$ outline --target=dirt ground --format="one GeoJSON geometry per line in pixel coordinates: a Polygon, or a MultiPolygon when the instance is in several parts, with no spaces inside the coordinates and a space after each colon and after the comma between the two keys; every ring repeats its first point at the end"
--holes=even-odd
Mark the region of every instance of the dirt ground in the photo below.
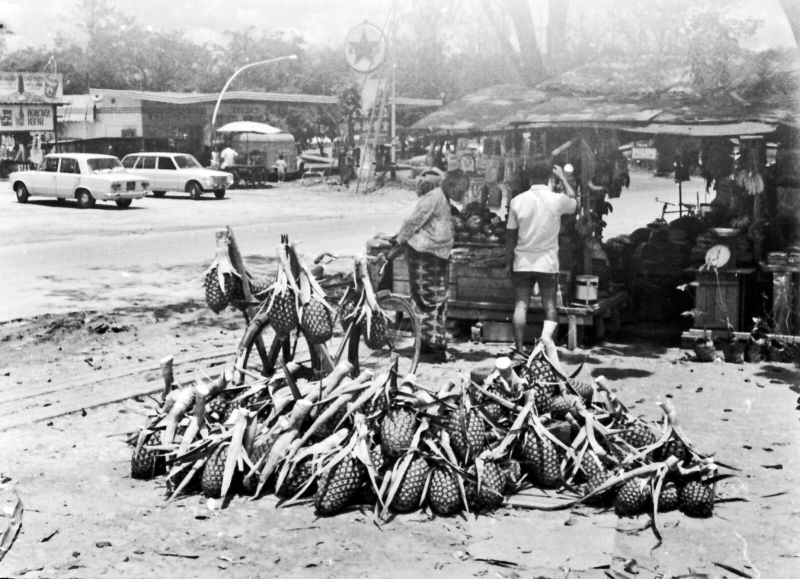
{"type": "MultiPolygon", "coordinates": [[[[310,504],[278,509],[274,498],[236,498],[225,508],[194,494],[166,504],[164,477],[151,481],[131,480],[126,434],[141,427],[153,402],[141,396],[93,408],[87,401],[104,395],[160,387],[160,377],[154,369],[165,355],[174,355],[180,376],[201,378],[213,370],[194,359],[233,352],[243,330],[242,316],[229,309],[217,316],[205,307],[200,280],[205,264],[187,264],[152,274],[167,291],[150,293],[134,307],[45,315],[0,323],[0,534],[7,522],[2,507],[17,494],[24,502],[23,528],[0,566],[0,577],[419,577],[698,577],[800,577],[800,504],[798,452],[800,441],[800,369],[792,364],[753,364],[697,363],[687,351],[635,339],[562,353],[562,361],[570,371],[583,363],[580,377],[604,375],[623,402],[649,419],[659,418],[658,401],[669,400],[676,406],[683,427],[700,449],[739,469],[717,486],[719,501],[712,519],[691,519],[679,513],[666,513],[660,521],[664,541],[658,546],[645,516],[627,520],[591,507],[553,512],[501,509],[491,516],[434,518],[424,511],[378,523],[370,512],[354,511],[331,518],[316,518],[310,504]],[[76,397],[85,392],[87,407],[68,415],[19,426],[20,417],[42,415],[76,397]]],[[[448,364],[420,366],[419,380],[430,385],[452,379],[506,351],[508,344],[474,344],[456,339],[451,345],[456,360],[448,364]]],[[[645,216],[656,207],[649,192],[637,200],[645,216]]]]}
{"type": "MultiPolygon", "coordinates": [[[[369,512],[354,511],[331,518],[316,518],[310,505],[278,509],[272,496],[253,501],[238,496],[224,509],[196,494],[166,504],[164,480],[136,481],[129,476],[130,451],[124,435],[141,426],[150,403],[146,398],[134,399],[0,432],[0,475],[4,497],[16,491],[25,505],[22,530],[0,567],[0,577],[145,577],[205,576],[454,577],[794,577],[800,575],[800,541],[796,532],[800,508],[797,465],[800,371],[790,364],[697,364],[680,350],[639,343],[635,346],[608,343],[564,354],[564,364],[571,369],[584,362],[583,375],[606,375],[622,400],[647,417],[658,417],[656,401],[670,399],[678,409],[684,427],[700,448],[737,467],[736,476],[718,484],[719,503],[712,519],[692,519],[674,512],[662,518],[663,543],[658,548],[646,517],[622,520],[612,513],[586,508],[546,513],[505,508],[490,516],[442,519],[419,512],[379,524],[369,512]]],[[[233,349],[243,326],[235,311],[215,315],[205,308],[199,285],[195,299],[161,308],[50,316],[9,322],[0,326],[0,392],[48,383],[77,382],[137,365],[155,365],[164,354],[174,354],[178,364],[195,356],[233,349]]],[[[433,384],[490,360],[507,345],[454,342],[457,360],[447,365],[423,365],[419,378],[433,384]]],[[[121,376],[113,385],[127,381],[133,389],[156,375],[121,376]]]]}

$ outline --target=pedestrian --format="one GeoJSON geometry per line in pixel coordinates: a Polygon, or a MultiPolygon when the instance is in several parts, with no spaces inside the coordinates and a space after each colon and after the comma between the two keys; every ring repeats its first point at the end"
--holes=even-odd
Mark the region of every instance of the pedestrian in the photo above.
{"type": "Polygon", "coordinates": [[[506,235],[506,267],[510,274],[514,291],[514,308],[512,319],[515,346],[520,351],[524,351],[524,332],[527,320],[527,310],[534,284],[538,284],[542,298],[545,317],[540,338],[549,358],[557,364],[558,356],[553,337],[557,324],[556,300],[559,266],[558,251],[558,239],[562,215],[575,212],[577,205],[574,189],[560,166],[551,167],[549,163],[542,161],[533,164],[528,171],[530,188],[513,198],[510,203],[506,235]],[[556,193],[549,184],[554,175],[564,189],[564,194],[556,193]]]}
{"type": "Polygon", "coordinates": [[[449,260],[454,240],[449,196],[459,197],[469,188],[469,178],[459,170],[447,174],[441,182],[438,175],[426,176],[419,180],[417,186],[418,200],[410,215],[404,222],[395,240],[404,246],[408,266],[411,297],[421,315],[421,353],[435,362],[444,362],[448,360],[446,331],[449,276],[449,260]]]}
{"type": "Polygon", "coordinates": [[[210,163],[210,168],[215,170],[220,169],[221,160],[220,155],[220,149],[219,145],[214,145],[214,146],[211,152],[210,163]]]}
{"type": "Polygon", "coordinates": [[[203,148],[199,161],[203,167],[210,167],[211,163],[212,156],[211,147],[206,144],[203,148]]]}
{"type": "Polygon", "coordinates": [[[222,150],[220,154],[221,162],[220,168],[224,170],[224,169],[228,167],[236,164],[236,159],[238,156],[238,152],[229,145],[222,150]]]}
{"type": "Polygon", "coordinates": [[[277,174],[277,179],[279,183],[285,181],[287,166],[283,153],[280,153],[275,163],[277,174]]]}

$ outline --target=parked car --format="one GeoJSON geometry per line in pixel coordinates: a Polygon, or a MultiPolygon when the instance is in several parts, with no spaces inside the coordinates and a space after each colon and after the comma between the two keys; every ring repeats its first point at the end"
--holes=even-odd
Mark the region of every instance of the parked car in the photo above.
{"type": "Polygon", "coordinates": [[[96,201],[113,201],[121,208],[130,207],[132,200],[144,197],[150,187],[147,179],[125,172],[118,158],[108,155],[77,153],[47,154],[37,169],[12,172],[8,177],[19,203],[26,203],[30,196],[54,197],[61,201],[72,198],[76,199],[80,208],[89,208],[94,206],[96,201]]]}
{"type": "Polygon", "coordinates": [[[195,199],[199,199],[204,192],[212,191],[217,199],[224,198],[226,189],[233,184],[234,179],[231,173],[204,168],[194,156],[188,154],[167,152],[142,152],[127,155],[122,159],[122,163],[126,170],[146,178],[150,181],[154,197],[163,197],[167,191],[176,191],[187,192],[195,199]]]}

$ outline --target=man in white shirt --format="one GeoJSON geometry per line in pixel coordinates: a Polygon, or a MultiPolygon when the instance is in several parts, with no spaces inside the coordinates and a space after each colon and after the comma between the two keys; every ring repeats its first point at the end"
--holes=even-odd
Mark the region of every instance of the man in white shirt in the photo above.
{"type": "Polygon", "coordinates": [[[553,339],[553,335],[557,326],[556,293],[559,268],[558,251],[558,238],[562,215],[576,212],[575,191],[568,181],[561,167],[557,166],[551,167],[547,162],[538,162],[527,170],[531,185],[530,189],[514,197],[510,202],[506,238],[506,265],[511,275],[514,291],[514,310],[512,320],[516,349],[523,351],[524,330],[527,320],[527,309],[534,283],[538,283],[542,298],[545,315],[541,336],[547,355],[557,363],[557,352],[553,339]],[[555,193],[548,183],[553,176],[560,180],[566,194],[555,193]]]}
{"type": "Polygon", "coordinates": [[[221,162],[220,168],[224,169],[229,166],[235,165],[238,154],[231,146],[227,146],[226,148],[222,150],[220,154],[221,162]]]}

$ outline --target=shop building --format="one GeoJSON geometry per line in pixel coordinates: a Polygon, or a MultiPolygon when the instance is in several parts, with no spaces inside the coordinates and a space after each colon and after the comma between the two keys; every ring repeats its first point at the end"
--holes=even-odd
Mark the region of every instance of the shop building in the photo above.
{"type": "Polygon", "coordinates": [[[47,73],[0,72],[0,176],[4,176],[12,171],[29,166],[30,162],[37,163],[58,139],[56,118],[58,106],[63,102],[62,74],[47,73]]]}

